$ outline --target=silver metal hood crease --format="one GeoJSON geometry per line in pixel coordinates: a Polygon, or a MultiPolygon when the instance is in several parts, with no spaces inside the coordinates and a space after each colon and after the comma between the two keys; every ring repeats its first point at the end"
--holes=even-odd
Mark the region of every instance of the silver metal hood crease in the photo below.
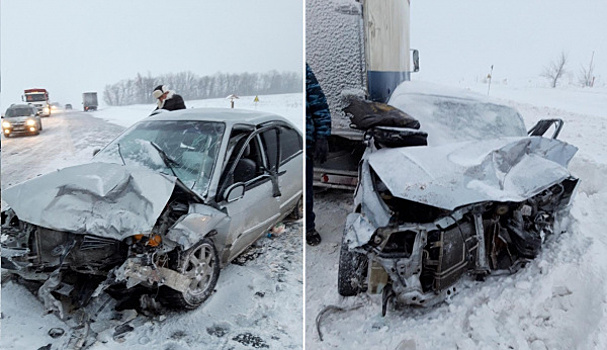
{"type": "Polygon", "coordinates": [[[435,147],[419,147],[388,149],[381,149],[369,156],[369,164],[394,196],[448,210],[452,210],[463,205],[487,201],[522,201],[561,181],[570,176],[567,165],[577,151],[576,147],[558,140],[539,137],[523,138],[506,138],[482,141],[474,141],[435,147]]]}
{"type": "Polygon", "coordinates": [[[46,228],[74,233],[89,234],[121,240],[134,234],[150,232],[170,197],[175,186],[176,178],[164,175],[142,168],[105,163],[91,163],[67,168],[38,177],[4,190],[2,194],[3,198],[14,211],[20,220],[46,228]]]}

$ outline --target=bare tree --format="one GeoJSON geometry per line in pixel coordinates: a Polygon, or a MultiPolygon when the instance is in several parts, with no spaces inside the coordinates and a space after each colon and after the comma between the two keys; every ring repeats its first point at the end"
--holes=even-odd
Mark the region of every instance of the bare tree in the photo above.
{"type": "Polygon", "coordinates": [[[593,87],[595,78],[594,73],[594,64],[593,60],[594,56],[594,51],[593,51],[589,65],[586,67],[582,66],[580,72],[579,77],[579,81],[582,86],[589,87],[593,87]]]}
{"type": "Polygon", "coordinates": [[[547,78],[551,83],[551,88],[555,88],[559,80],[567,70],[563,69],[567,62],[567,56],[563,51],[557,61],[553,61],[549,66],[544,67],[544,70],[541,76],[547,78]]]}
{"type": "Polygon", "coordinates": [[[301,92],[303,85],[301,74],[294,72],[279,72],[274,70],[266,73],[242,73],[238,74],[218,73],[212,76],[205,76],[200,78],[191,72],[171,73],[153,77],[149,74],[145,76],[139,73],[134,79],[126,79],[110,85],[106,85],[103,95],[104,99],[108,105],[123,105],[139,103],[150,103],[154,101],[151,94],[152,89],[159,84],[167,85],[173,90],[178,91],[186,99],[199,99],[224,97],[230,94],[249,95],[301,92]]]}

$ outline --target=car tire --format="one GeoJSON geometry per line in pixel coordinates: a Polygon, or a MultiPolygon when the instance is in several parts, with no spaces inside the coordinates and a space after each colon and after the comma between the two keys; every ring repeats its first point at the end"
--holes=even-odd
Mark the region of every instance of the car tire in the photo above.
{"type": "Polygon", "coordinates": [[[39,131],[42,131],[43,130],[41,121],[39,124],[39,131]]]}
{"type": "Polygon", "coordinates": [[[368,259],[366,255],[362,253],[351,251],[345,239],[345,231],[344,233],[340,253],[338,273],[338,291],[341,296],[354,296],[366,290],[364,286],[367,275],[368,259]]]}
{"type": "Polygon", "coordinates": [[[303,218],[304,216],[304,201],[303,196],[301,196],[298,201],[295,207],[288,217],[291,220],[299,220],[303,218]]]}
{"type": "Polygon", "coordinates": [[[219,276],[220,268],[220,262],[218,253],[213,241],[209,238],[205,238],[186,251],[178,254],[178,260],[174,269],[179,272],[192,278],[188,291],[181,292],[171,289],[168,290],[164,298],[164,304],[168,307],[176,309],[194,309],[203,303],[213,292],[219,276]]]}

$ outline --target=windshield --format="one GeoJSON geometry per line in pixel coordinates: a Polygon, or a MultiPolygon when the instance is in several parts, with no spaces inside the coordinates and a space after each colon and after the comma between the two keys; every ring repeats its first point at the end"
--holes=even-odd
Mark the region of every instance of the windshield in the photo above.
{"type": "Polygon", "coordinates": [[[526,137],[527,133],[521,116],[515,109],[495,101],[485,96],[479,95],[466,90],[458,89],[421,82],[410,81],[401,84],[394,92],[388,104],[400,109],[420,122],[420,130],[428,132],[428,145],[433,146],[465,141],[484,140],[506,137],[526,137]]]}
{"type": "Polygon", "coordinates": [[[186,185],[201,195],[205,194],[213,171],[225,127],[223,123],[217,122],[195,121],[144,121],[137,124],[111,143],[94,157],[94,161],[107,162],[130,165],[138,165],[170,175],[175,175],[186,185]]]}
{"type": "Polygon", "coordinates": [[[30,102],[45,101],[46,99],[46,95],[43,93],[37,93],[33,94],[25,94],[26,102],[30,102]]]}
{"type": "Polygon", "coordinates": [[[19,107],[17,108],[9,108],[6,113],[5,117],[8,118],[15,117],[28,116],[35,115],[35,113],[32,108],[28,107],[19,107]]]}

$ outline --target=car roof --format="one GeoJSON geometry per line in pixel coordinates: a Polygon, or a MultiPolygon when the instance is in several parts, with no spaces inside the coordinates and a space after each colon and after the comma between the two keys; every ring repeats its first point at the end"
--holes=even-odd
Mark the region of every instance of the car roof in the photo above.
{"type": "Polygon", "coordinates": [[[192,108],[174,111],[160,110],[155,114],[146,120],[183,120],[211,121],[224,122],[229,126],[236,124],[242,124],[254,126],[266,122],[279,120],[288,124],[294,127],[292,123],[285,118],[276,114],[262,111],[257,111],[242,109],[220,108],[192,108]]]}
{"type": "Polygon", "coordinates": [[[29,104],[13,104],[7,109],[22,108],[35,108],[35,107],[29,104]]]}

